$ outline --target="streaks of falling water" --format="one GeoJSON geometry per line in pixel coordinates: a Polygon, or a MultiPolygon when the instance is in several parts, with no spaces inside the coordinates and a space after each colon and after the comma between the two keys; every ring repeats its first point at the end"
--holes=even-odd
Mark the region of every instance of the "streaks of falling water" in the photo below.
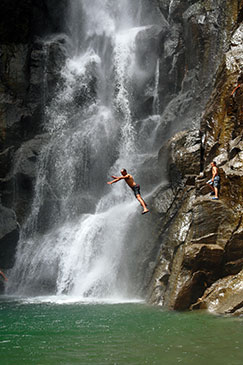
{"type": "MultiPolygon", "coordinates": [[[[76,0],[72,4],[72,13],[73,51],[62,71],[62,84],[55,98],[46,111],[46,130],[50,137],[49,142],[43,149],[40,155],[32,210],[22,230],[14,267],[10,275],[7,293],[34,295],[54,292],[58,294],[65,293],[82,297],[127,296],[129,277],[125,263],[122,259],[124,252],[127,248],[126,233],[136,211],[136,202],[126,199],[129,193],[122,184],[118,184],[115,189],[106,187],[107,171],[113,172],[122,167],[126,167],[136,172],[142,162],[136,143],[136,135],[132,113],[132,77],[136,67],[135,46],[136,35],[145,28],[139,27],[130,15],[129,10],[132,5],[126,0],[118,2],[109,0],[101,1],[76,0]],[[84,26],[80,26],[78,19],[82,15],[84,26]]],[[[133,5],[142,5],[142,1],[134,1],[133,5]]]]}

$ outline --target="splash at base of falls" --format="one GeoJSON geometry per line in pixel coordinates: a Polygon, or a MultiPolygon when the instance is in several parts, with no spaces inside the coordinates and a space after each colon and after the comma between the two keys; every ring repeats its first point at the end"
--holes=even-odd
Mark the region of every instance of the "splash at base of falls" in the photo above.
{"type": "MultiPolygon", "coordinates": [[[[73,222],[68,222],[57,229],[27,242],[28,250],[25,242],[21,243],[24,247],[20,264],[15,267],[14,275],[10,279],[11,286],[7,292],[19,295],[38,295],[41,289],[44,293],[53,290],[53,278],[55,282],[55,290],[57,295],[67,294],[72,297],[87,298],[98,298],[121,297],[130,297],[126,268],[122,260],[130,251],[125,239],[128,224],[132,216],[137,213],[135,203],[124,202],[104,211],[85,215],[73,222]],[[35,251],[32,250],[35,245],[35,251]]],[[[114,193],[113,201],[118,200],[114,193]]]]}
{"type": "Polygon", "coordinates": [[[30,296],[31,297],[25,296],[11,296],[7,295],[3,297],[5,301],[17,302],[23,304],[45,304],[66,305],[70,305],[74,304],[83,305],[90,305],[105,304],[112,305],[116,304],[137,303],[144,303],[143,299],[131,297],[125,298],[122,296],[114,296],[105,298],[105,297],[101,298],[93,297],[86,297],[70,295],[56,295],[34,296],[36,297],[30,296]]]}

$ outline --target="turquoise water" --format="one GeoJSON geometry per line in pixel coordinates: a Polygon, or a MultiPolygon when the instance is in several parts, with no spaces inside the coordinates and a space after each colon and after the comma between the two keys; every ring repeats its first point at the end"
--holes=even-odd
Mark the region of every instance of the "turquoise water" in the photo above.
{"type": "Polygon", "coordinates": [[[177,364],[220,365],[224,364],[237,365],[243,364],[243,320],[239,318],[227,318],[219,317],[200,312],[181,313],[164,311],[160,308],[155,308],[142,303],[105,304],[71,303],[64,303],[60,304],[42,301],[17,300],[1,297],[0,302],[0,365],[11,364],[17,365],[26,364],[148,364],[177,364]]]}

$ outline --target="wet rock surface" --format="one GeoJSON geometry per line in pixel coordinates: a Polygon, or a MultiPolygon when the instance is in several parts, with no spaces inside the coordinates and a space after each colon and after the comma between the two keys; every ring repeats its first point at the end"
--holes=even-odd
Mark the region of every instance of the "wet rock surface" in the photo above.
{"type": "Polygon", "coordinates": [[[195,124],[197,126],[199,122],[201,114],[209,97],[214,81],[216,72],[229,42],[234,24],[237,20],[238,15],[240,11],[240,2],[230,4],[226,1],[199,1],[195,0],[187,1],[157,1],[163,15],[169,24],[169,32],[165,39],[161,49],[160,64],[160,83],[159,88],[160,100],[161,126],[161,135],[166,135],[169,139],[175,132],[175,128],[171,129],[171,124],[173,121],[173,126],[177,125],[177,131],[195,124]]]}
{"type": "Polygon", "coordinates": [[[24,0],[20,2],[2,0],[0,6],[0,73],[1,77],[0,90],[0,170],[1,214],[0,231],[4,230],[4,227],[12,227],[9,232],[1,236],[1,244],[0,267],[10,268],[13,263],[18,236],[17,222],[21,223],[28,213],[32,198],[33,184],[35,177],[35,166],[40,148],[45,140],[35,136],[43,133],[43,108],[50,100],[57,84],[60,80],[60,70],[65,59],[64,49],[63,45],[67,39],[59,34],[65,30],[66,25],[64,20],[68,2],[66,0],[36,1],[24,0]]]}
{"type": "Polygon", "coordinates": [[[13,252],[15,252],[19,236],[19,229],[18,225],[16,221],[16,216],[14,211],[0,205],[0,258],[1,268],[4,270],[12,267],[14,261],[14,257],[13,252]]]}
{"type": "MultiPolygon", "coordinates": [[[[183,141],[183,132],[179,133],[169,141],[167,146],[162,147],[160,157],[167,151],[167,165],[165,169],[169,182],[166,189],[173,189],[174,195],[183,200],[180,204],[174,198],[166,213],[165,208],[158,210],[169,223],[166,227],[161,226],[161,247],[150,288],[149,298],[150,302],[163,305],[169,308],[178,310],[203,308],[216,313],[240,315],[243,307],[242,292],[242,269],[243,265],[242,246],[243,239],[242,232],[243,163],[242,156],[242,129],[243,125],[242,112],[242,69],[238,67],[242,54],[242,24],[238,24],[236,28],[232,30],[232,37],[224,60],[219,66],[216,76],[213,91],[201,119],[200,134],[200,149],[195,142],[195,157],[189,153],[190,149],[183,141]],[[221,180],[220,189],[220,197],[218,201],[213,200],[206,182],[211,176],[210,164],[214,159],[217,163],[221,180]],[[172,206],[176,201],[177,206],[175,216],[171,217],[172,206]],[[188,171],[188,167],[195,165],[194,171],[188,171]]],[[[195,17],[190,11],[195,10],[199,11],[202,5],[196,3],[187,10],[187,17],[195,17]]],[[[157,194],[154,205],[160,207],[157,194]]],[[[238,11],[243,4],[239,2],[238,11]]],[[[161,164],[165,164],[162,158],[161,164]]]]}
{"type": "Polygon", "coordinates": [[[211,312],[215,312],[219,314],[242,315],[243,313],[243,271],[241,271],[236,275],[231,275],[221,279],[217,281],[205,291],[203,295],[191,308],[192,309],[198,308],[202,309],[206,309],[211,312]]]}

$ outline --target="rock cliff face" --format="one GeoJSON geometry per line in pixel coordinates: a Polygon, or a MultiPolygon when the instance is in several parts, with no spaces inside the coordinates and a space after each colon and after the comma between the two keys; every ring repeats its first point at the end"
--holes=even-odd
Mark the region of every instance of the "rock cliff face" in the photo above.
{"type": "Polygon", "coordinates": [[[160,58],[160,83],[159,87],[160,95],[161,118],[164,137],[166,133],[168,138],[184,128],[193,126],[198,127],[200,120],[202,111],[210,95],[215,79],[216,72],[228,47],[232,32],[237,22],[241,7],[241,1],[235,1],[231,2],[223,0],[211,0],[205,1],[191,0],[185,1],[181,0],[165,1],[156,0],[163,14],[169,23],[168,32],[161,49],[160,58]]]}
{"type": "MultiPolygon", "coordinates": [[[[243,53],[242,2],[234,2],[231,8],[235,21],[232,31],[232,38],[219,66],[217,72],[213,90],[201,119],[199,136],[196,131],[182,132],[171,138],[161,150],[160,159],[166,149],[168,153],[167,172],[169,183],[168,187],[160,191],[154,196],[153,207],[155,213],[161,215],[160,251],[150,288],[149,301],[153,303],[164,305],[169,308],[179,310],[186,309],[205,308],[218,313],[241,314],[243,306],[243,288],[242,279],[243,257],[242,211],[243,173],[242,128],[243,124],[242,109],[242,91],[243,53]],[[213,159],[217,162],[221,179],[220,197],[218,201],[213,200],[205,184],[210,177],[210,163],[213,159]],[[169,203],[165,207],[164,200],[166,196],[170,197],[169,203]]],[[[205,2],[205,6],[209,6],[209,2],[205,2]]],[[[197,6],[201,6],[198,1],[197,6]]]]}
{"type": "Polygon", "coordinates": [[[45,140],[45,136],[42,137],[43,105],[48,102],[55,84],[57,80],[63,57],[61,44],[63,40],[60,34],[65,28],[65,21],[64,10],[67,11],[67,1],[44,0],[38,1],[24,0],[20,2],[3,0],[0,5],[0,75],[1,79],[0,88],[0,187],[1,195],[0,208],[1,212],[0,225],[0,268],[7,269],[12,266],[16,246],[18,239],[18,226],[17,221],[21,223],[28,213],[29,206],[32,198],[33,184],[35,177],[35,162],[41,146],[45,140]],[[52,34],[52,40],[44,43],[42,39],[47,38],[52,34]],[[59,35],[54,39],[55,34],[59,35]]]}

